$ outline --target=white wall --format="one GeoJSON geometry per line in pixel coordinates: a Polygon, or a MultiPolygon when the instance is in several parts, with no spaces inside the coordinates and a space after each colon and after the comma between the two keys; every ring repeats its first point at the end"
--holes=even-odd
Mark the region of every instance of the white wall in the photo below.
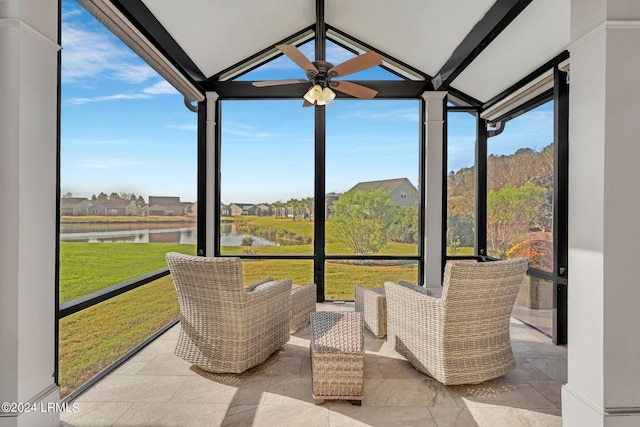
{"type": "MultiPolygon", "coordinates": [[[[55,308],[56,176],[57,100],[58,4],[53,1],[21,0],[0,0],[0,195],[0,322],[0,402],[36,402],[58,400],[58,392],[53,379],[55,356],[55,308]]],[[[0,426],[56,425],[60,417],[54,413],[38,413],[0,418],[0,426]]]]}
{"type": "Polygon", "coordinates": [[[639,276],[636,267],[640,228],[636,219],[640,217],[640,170],[637,166],[640,152],[640,3],[633,0],[572,0],[572,32],[570,84],[569,243],[568,383],[563,389],[563,421],[565,426],[640,426],[640,341],[637,330],[640,323],[640,295],[639,276]]]}

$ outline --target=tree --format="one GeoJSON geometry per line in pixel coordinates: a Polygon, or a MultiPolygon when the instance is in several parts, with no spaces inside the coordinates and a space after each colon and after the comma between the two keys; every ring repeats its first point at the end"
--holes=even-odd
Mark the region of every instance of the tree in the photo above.
{"type": "Polygon", "coordinates": [[[302,200],[304,204],[304,213],[305,219],[310,220],[313,218],[314,208],[314,198],[312,197],[307,197],[302,200]]]}
{"type": "Polygon", "coordinates": [[[284,204],[288,211],[288,209],[291,209],[293,221],[295,221],[296,215],[297,200],[295,199],[290,199],[284,204]]]}
{"type": "Polygon", "coordinates": [[[418,211],[417,207],[408,207],[394,206],[395,213],[393,221],[390,227],[390,239],[397,242],[404,243],[417,243],[418,239],[418,211]]]}
{"type": "Polygon", "coordinates": [[[284,217],[282,210],[284,206],[284,203],[280,201],[277,201],[272,204],[272,205],[275,217],[276,218],[284,217]]]}
{"type": "Polygon", "coordinates": [[[364,192],[360,190],[353,190],[344,194],[332,204],[332,211],[329,222],[333,228],[333,232],[351,248],[354,254],[366,255],[379,252],[387,243],[389,239],[390,227],[393,221],[396,205],[393,204],[390,193],[383,190],[364,192]]]}
{"type": "Polygon", "coordinates": [[[509,248],[525,234],[533,228],[537,228],[541,209],[544,204],[548,190],[530,181],[519,187],[508,185],[499,190],[490,190],[487,195],[487,239],[489,246],[490,255],[503,258],[509,248]]]}

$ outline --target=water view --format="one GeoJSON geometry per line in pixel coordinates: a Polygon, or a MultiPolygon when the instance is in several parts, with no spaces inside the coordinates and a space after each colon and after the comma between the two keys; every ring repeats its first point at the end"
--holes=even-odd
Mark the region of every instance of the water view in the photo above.
{"type": "MultiPolygon", "coordinates": [[[[185,227],[169,227],[163,226],[142,228],[138,225],[108,224],[67,224],[61,227],[60,240],[70,242],[106,243],[115,242],[138,243],[164,243],[197,244],[197,236],[196,227],[191,226],[185,227]]],[[[236,232],[235,227],[228,227],[220,234],[221,246],[241,246],[244,239],[251,238],[254,246],[279,246],[279,244],[260,237],[236,232]]]]}

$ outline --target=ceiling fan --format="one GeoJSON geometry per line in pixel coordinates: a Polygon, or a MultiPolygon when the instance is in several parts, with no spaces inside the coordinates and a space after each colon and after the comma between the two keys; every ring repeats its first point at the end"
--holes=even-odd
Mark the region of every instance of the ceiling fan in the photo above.
{"type": "Polygon", "coordinates": [[[263,87],[307,83],[311,82],[312,86],[304,96],[304,107],[315,105],[325,105],[333,101],[336,96],[332,89],[339,91],[360,99],[373,99],[378,91],[352,82],[332,80],[333,78],[341,77],[382,64],[382,59],[377,53],[370,51],[335,66],[327,61],[309,61],[297,47],[292,45],[280,44],[275,47],[283,53],[306,72],[307,79],[294,79],[263,81],[258,81],[251,83],[256,87],[263,87]]]}

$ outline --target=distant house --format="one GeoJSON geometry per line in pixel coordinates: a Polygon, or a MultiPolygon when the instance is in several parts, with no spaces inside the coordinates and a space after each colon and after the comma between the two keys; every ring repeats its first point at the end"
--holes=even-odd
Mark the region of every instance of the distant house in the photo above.
{"type": "Polygon", "coordinates": [[[65,216],[81,216],[90,214],[90,208],[94,205],[89,199],[85,198],[64,197],[60,199],[60,215],[65,216]]]}
{"type": "Polygon", "coordinates": [[[231,203],[229,207],[231,211],[231,216],[250,215],[258,215],[259,210],[258,206],[254,204],[240,203],[231,203]]]}
{"type": "Polygon", "coordinates": [[[96,200],[90,209],[91,215],[114,216],[126,216],[139,215],[140,211],[135,201],[131,200],[96,200]]]}
{"type": "Polygon", "coordinates": [[[220,212],[221,216],[231,216],[232,214],[230,205],[226,205],[222,204],[220,206],[220,212]]]}
{"type": "Polygon", "coordinates": [[[419,200],[419,195],[418,191],[412,183],[406,178],[399,178],[395,179],[365,182],[360,182],[353,187],[348,191],[358,190],[366,192],[374,191],[380,189],[387,191],[391,194],[392,201],[397,205],[401,206],[410,207],[414,206],[419,200]]]}
{"type": "MultiPolygon", "coordinates": [[[[168,196],[149,196],[148,205],[148,215],[155,216],[165,216],[184,215],[185,211],[185,203],[180,201],[180,197],[168,196]]],[[[186,205],[191,205],[191,203],[186,203],[186,205]]]]}
{"type": "Polygon", "coordinates": [[[261,204],[257,205],[257,215],[262,216],[268,216],[272,214],[272,210],[271,205],[262,203],[264,204],[261,204]]]}

